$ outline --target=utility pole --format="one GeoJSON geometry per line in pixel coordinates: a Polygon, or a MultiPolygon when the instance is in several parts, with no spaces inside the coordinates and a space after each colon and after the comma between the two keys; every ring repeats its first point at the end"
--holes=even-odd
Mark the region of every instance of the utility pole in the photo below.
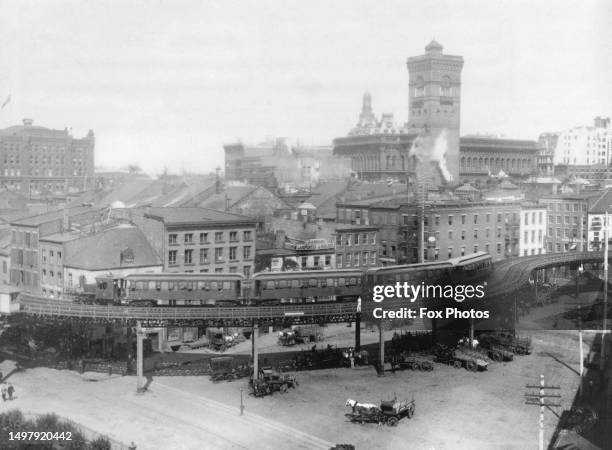
{"type": "Polygon", "coordinates": [[[605,364],[605,341],[607,326],[607,305],[608,283],[608,248],[609,244],[608,217],[608,213],[606,209],[604,224],[604,278],[603,319],[600,358],[600,371],[603,375],[605,364]]]}
{"type": "Polygon", "coordinates": [[[424,254],[425,250],[425,190],[425,184],[423,179],[417,175],[417,187],[419,215],[419,228],[418,249],[419,253],[418,262],[423,263],[425,262],[425,258],[424,254]]]}
{"type": "Polygon", "coordinates": [[[558,407],[562,405],[555,403],[551,403],[546,401],[547,398],[560,398],[561,394],[547,394],[545,390],[560,390],[560,386],[546,386],[544,380],[544,375],[540,374],[540,385],[526,385],[525,387],[529,389],[538,389],[538,392],[525,392],[526,404],[532,405],[536,405],[540,407],[539,426],[539,450],[544,450],[544,408],[558,407]]]}

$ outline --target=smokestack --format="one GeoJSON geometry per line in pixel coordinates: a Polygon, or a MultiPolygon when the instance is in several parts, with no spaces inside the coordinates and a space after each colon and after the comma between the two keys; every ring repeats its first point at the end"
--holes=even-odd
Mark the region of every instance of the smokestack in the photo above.
{"type": "Polygon", "coordinates": [[[221,192],[220,179],[220,167],[217,167],[216,170],[215,192],[215,193],[219,194],[221,192]]]}

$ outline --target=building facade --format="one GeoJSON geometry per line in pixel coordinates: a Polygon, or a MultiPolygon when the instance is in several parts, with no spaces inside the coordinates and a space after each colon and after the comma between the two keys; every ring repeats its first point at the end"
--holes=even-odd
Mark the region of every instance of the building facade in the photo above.
{"type": "Polygon", "coordinates": [[[202,208],[150,208],[142,213],[133,215],[132,220],[144,233],[151,244],[162,258],[164,271],[177,272],[226,273],[241,273],[248,277],[253,273],[255,254],[255,242],[256,220],[250,217],[202,208]]]}
{"type": "Polygon", "coordinates": [[[547,231],[547,210],[543,205],[533,204],[521,204],[520,218],[519,239],[519,256],[546,254],[546,242],[545,238],[547,231]]]}
{"type": "Polygon", "coordinates": [[[161,258],[151,246],[142,232],[136,227],[124,224],[119,226],[87,234],[72,232],[57,233],[40,238],[41,295],[61,299],[71,295],[83,293],[86,286],[96,283],[96,277],[112,275],[116,277],[121,277],[133,274],[162,272],[161,258]]]}
{"type": "Polygon", "coordinates": [[[566,130],[560,133],[557,145],[554,154],[554,161],[555,165],[559,164],[566,165],[607,165],[611,163],[612,143],[612,131],[609,118],[596,117],[593,126],[581,126],[566,130]]]}
{"type": "Polygon", "coordinates": [[[561,195],[545,196],[540,199],[539,203],[547,209],[546,253],[561,253],[569,251],[585,251],[587,248],[587,220],[589,204],[592,201],[590,195],[561,195]]]}
{"type": "MultiPolygon", "coordinates": [[[[612,218],[612,189],[607,189],[598,196],[593,198],[588,213],[588,224],[587,228],[588,250],[593,251],[603,250],[603,246],[605,241],[605,216],[608,211],[608,223],[612,222],[611,216],[612,218]]],[[[610,241],[610,236],[607,237],[610,241]]]]}
{"type": "Polygon", "coordinates": [[[409,74],[408,122],[407,127],[409,131],[418,133],[421,143],[416,152],[419,156],[417,160],[417,171],[422,172],[421,166],[427,166],[432,162],[438,162],[443,173],[444,181],[457,184],[459,180],[459,146],[460,126],[461,74],[464,62],[463,57],[443,54],[443,46],[433,39],[425,48],[425,54],[407,58],[407,67],[409,74]],[[424,153],[419,152],[424,149],[424,153]]]}
{"type": "Polygon", "coordinates": [[[34,125],[32,119],[24,119],[22,126],[13,126],[0,131],[0,150],[3,154],[0,158],[0,189],[16,191],[28,196],[50,193],[62,193],[86,190],[94,185],[94,158],[95,138],[91,129],[84,138],[76,139],[66,130],[56,130],[34,125]]]}
{"type": "Polygon", "coordinates": [[[461,150],[460,171],[462,181],[471,183],[475,185],[480,185],[482,181],[493,175],[498,175],[502,172],[514,178],[523,178],[536,174],[539,148],[537,141],[505,139],[475,136],[467,136],[460,139],[461,150]]]}
{"type": "Polygon", "coordinates": [[[97,209],[90,207],[78,207],[60,211],[56,211],[20,219],[11,223],[12,238],[11,243],[10,270],[10,283],[26,292],[41,293],[41,258],[39,240],[46,236],[67,231],[73,228],[83,230],[100,220],[100,213],[97,209]]]}
{"type": "Polygon", "coordinates": [[[378,256],[379,243],[378,232],[378,227],[354,225],[344,225],[336,228],[336,266],[338,269],[347,268],[360,268],[365,269],[378,266],[380,264],[378,256]]]}

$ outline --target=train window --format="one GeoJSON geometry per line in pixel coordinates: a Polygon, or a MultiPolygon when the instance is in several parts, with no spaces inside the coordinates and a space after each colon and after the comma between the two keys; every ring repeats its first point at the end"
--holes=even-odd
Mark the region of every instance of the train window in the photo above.
{"type": "Polygon", "coordinates": [[[350,286],[352,286],[356,284],[356,279],[354,278],[349,278],[348,281],[347,285],[350,286]]]}
{"type": "Polygon", "coordinates": [[[208,291],[211,289],[211,282],[204,282],[204,288],[207,292],[208,291]]]}
{"type": "Polygon", "coordinates": [[[98,283],[98,289],[101,290],[106,290],[107,288],[107,283],[105,282],[100,282],[102,283],[98,283]]]}
{"type": "Polygon", "coordinates": [[[186,290],[187,288],[187,283],[183,281],[181,281],[177,284],[179,285],[179,289],[182,290],[186,290]]]}
{"type": "Polygon", "coordinates": [[[162,284],[161,282],[155,282],[155,289],[159,291],[160,289],[161,291],[162,284]]]}
{"type": "Polygon", "coordinates": [[[201,281],[198,281],[197,284],[197,289],[200,290],[204,290],[205,288],[205,282],[201,281]]]}
{"type": "Polygon", "coordinates": [[[329,278],[324,281],[326,281],[326,285],[330,287],[334,287],[335,286],[334,281],[334,279],[329,278]]]}
{"type": "Polygon", "coordinates": [[[309,286],[312,287],[318,287],[318,280],[316,279],[309,279],[309,286]]]}
{"type": "Polygon", "coordinates": [[[155,288],[155,283],[154,281],[151,281],[147,282],[147,289],[150,290],[154,290],[155,288]]]}
{"type": "Polygon", "coordinates": [[[278,287],[281,288],[286,288],[288,287],[288,283],[287,280],[280,280],[278,284],[278,287]]]}
{"type": "Polygon", "coordinates": [[[217,288],[218,283],[215,281],[211,281],[210,283],[210,287],[212,290],[216,290],[217,288]]]}
{"type": "Polygon", "coordinates": [[[308,287],[308,280],[304,279],[300,280],[300,286],[301,288],[305,288],[308,287]]]}
{"type": "Polygon", "coordinates": [[[275,288],[275,284],[274,281],[267,281],[265,284],[265,289],[269,289],[271,290],[275,288]]]}
{"type": "Polygon", "coordinates": [[[322,279],[321,282],[321,286],[322,288],[326,288],[327,286],[327,281],[326,279],[322,279]]]}
{"type": "Polygon", "coordinates": [[[338,286],[344,286],[346,285],[345,278],[338,278],[338,286]]]}
{"type": "Polygon", "coordinates": [[[357,277],[356,280],[356,284],[359,285],[360,285],[362,280],[361,281],[361,277],[357,277]]]}
{"type": "Polygon", "coordinates": [[[231,290],[231,282],[229,281],[224,281],[223,284],[223,289],[226,290],[231,290]]]}
{"type": "Polygon", "coordinates": [[[175,282],[169,281],[168,284],[168,290],[171,291],[175,289],[175,282]]]}
{"type": "Polygon", "coordinates": [[[291,287],[294,288],[299,288],[300,286],[299,280],[291,280],[291,287]]]}

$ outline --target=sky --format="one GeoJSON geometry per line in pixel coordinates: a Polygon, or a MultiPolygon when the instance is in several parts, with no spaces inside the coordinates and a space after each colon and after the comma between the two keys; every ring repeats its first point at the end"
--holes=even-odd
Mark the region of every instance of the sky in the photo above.
{"type": "Polygon", "coordinates": [[[391,112],[400,124],[408,120],[408,79],[406,57],[420,55],[433,37],[444,46],[444,53],[463,56],[461,115],[461,134],[484,133],[513,138],[536,139],[540,133],[591,124],[595,115],[612,116],[612,3],[608,0],[471,1],[257,0],[253,1],[129,0],[0,0],[0,103],[10,95],[11,100],[0,112],[0,129],[22,123],[22,118],[33,118],[34,124],[56,129],[70,128],[74,137],[82,137],[92,128],[96,137],[96,167],[113,170],[135,163],[148,173],[208,172],[223,164],[223,143],[259,143],[269,136],[282,136],[307,145],[330,145],[335,137],[344,136],[356,124],[364,91],[371,92],[374,113],[391,112]]]}

